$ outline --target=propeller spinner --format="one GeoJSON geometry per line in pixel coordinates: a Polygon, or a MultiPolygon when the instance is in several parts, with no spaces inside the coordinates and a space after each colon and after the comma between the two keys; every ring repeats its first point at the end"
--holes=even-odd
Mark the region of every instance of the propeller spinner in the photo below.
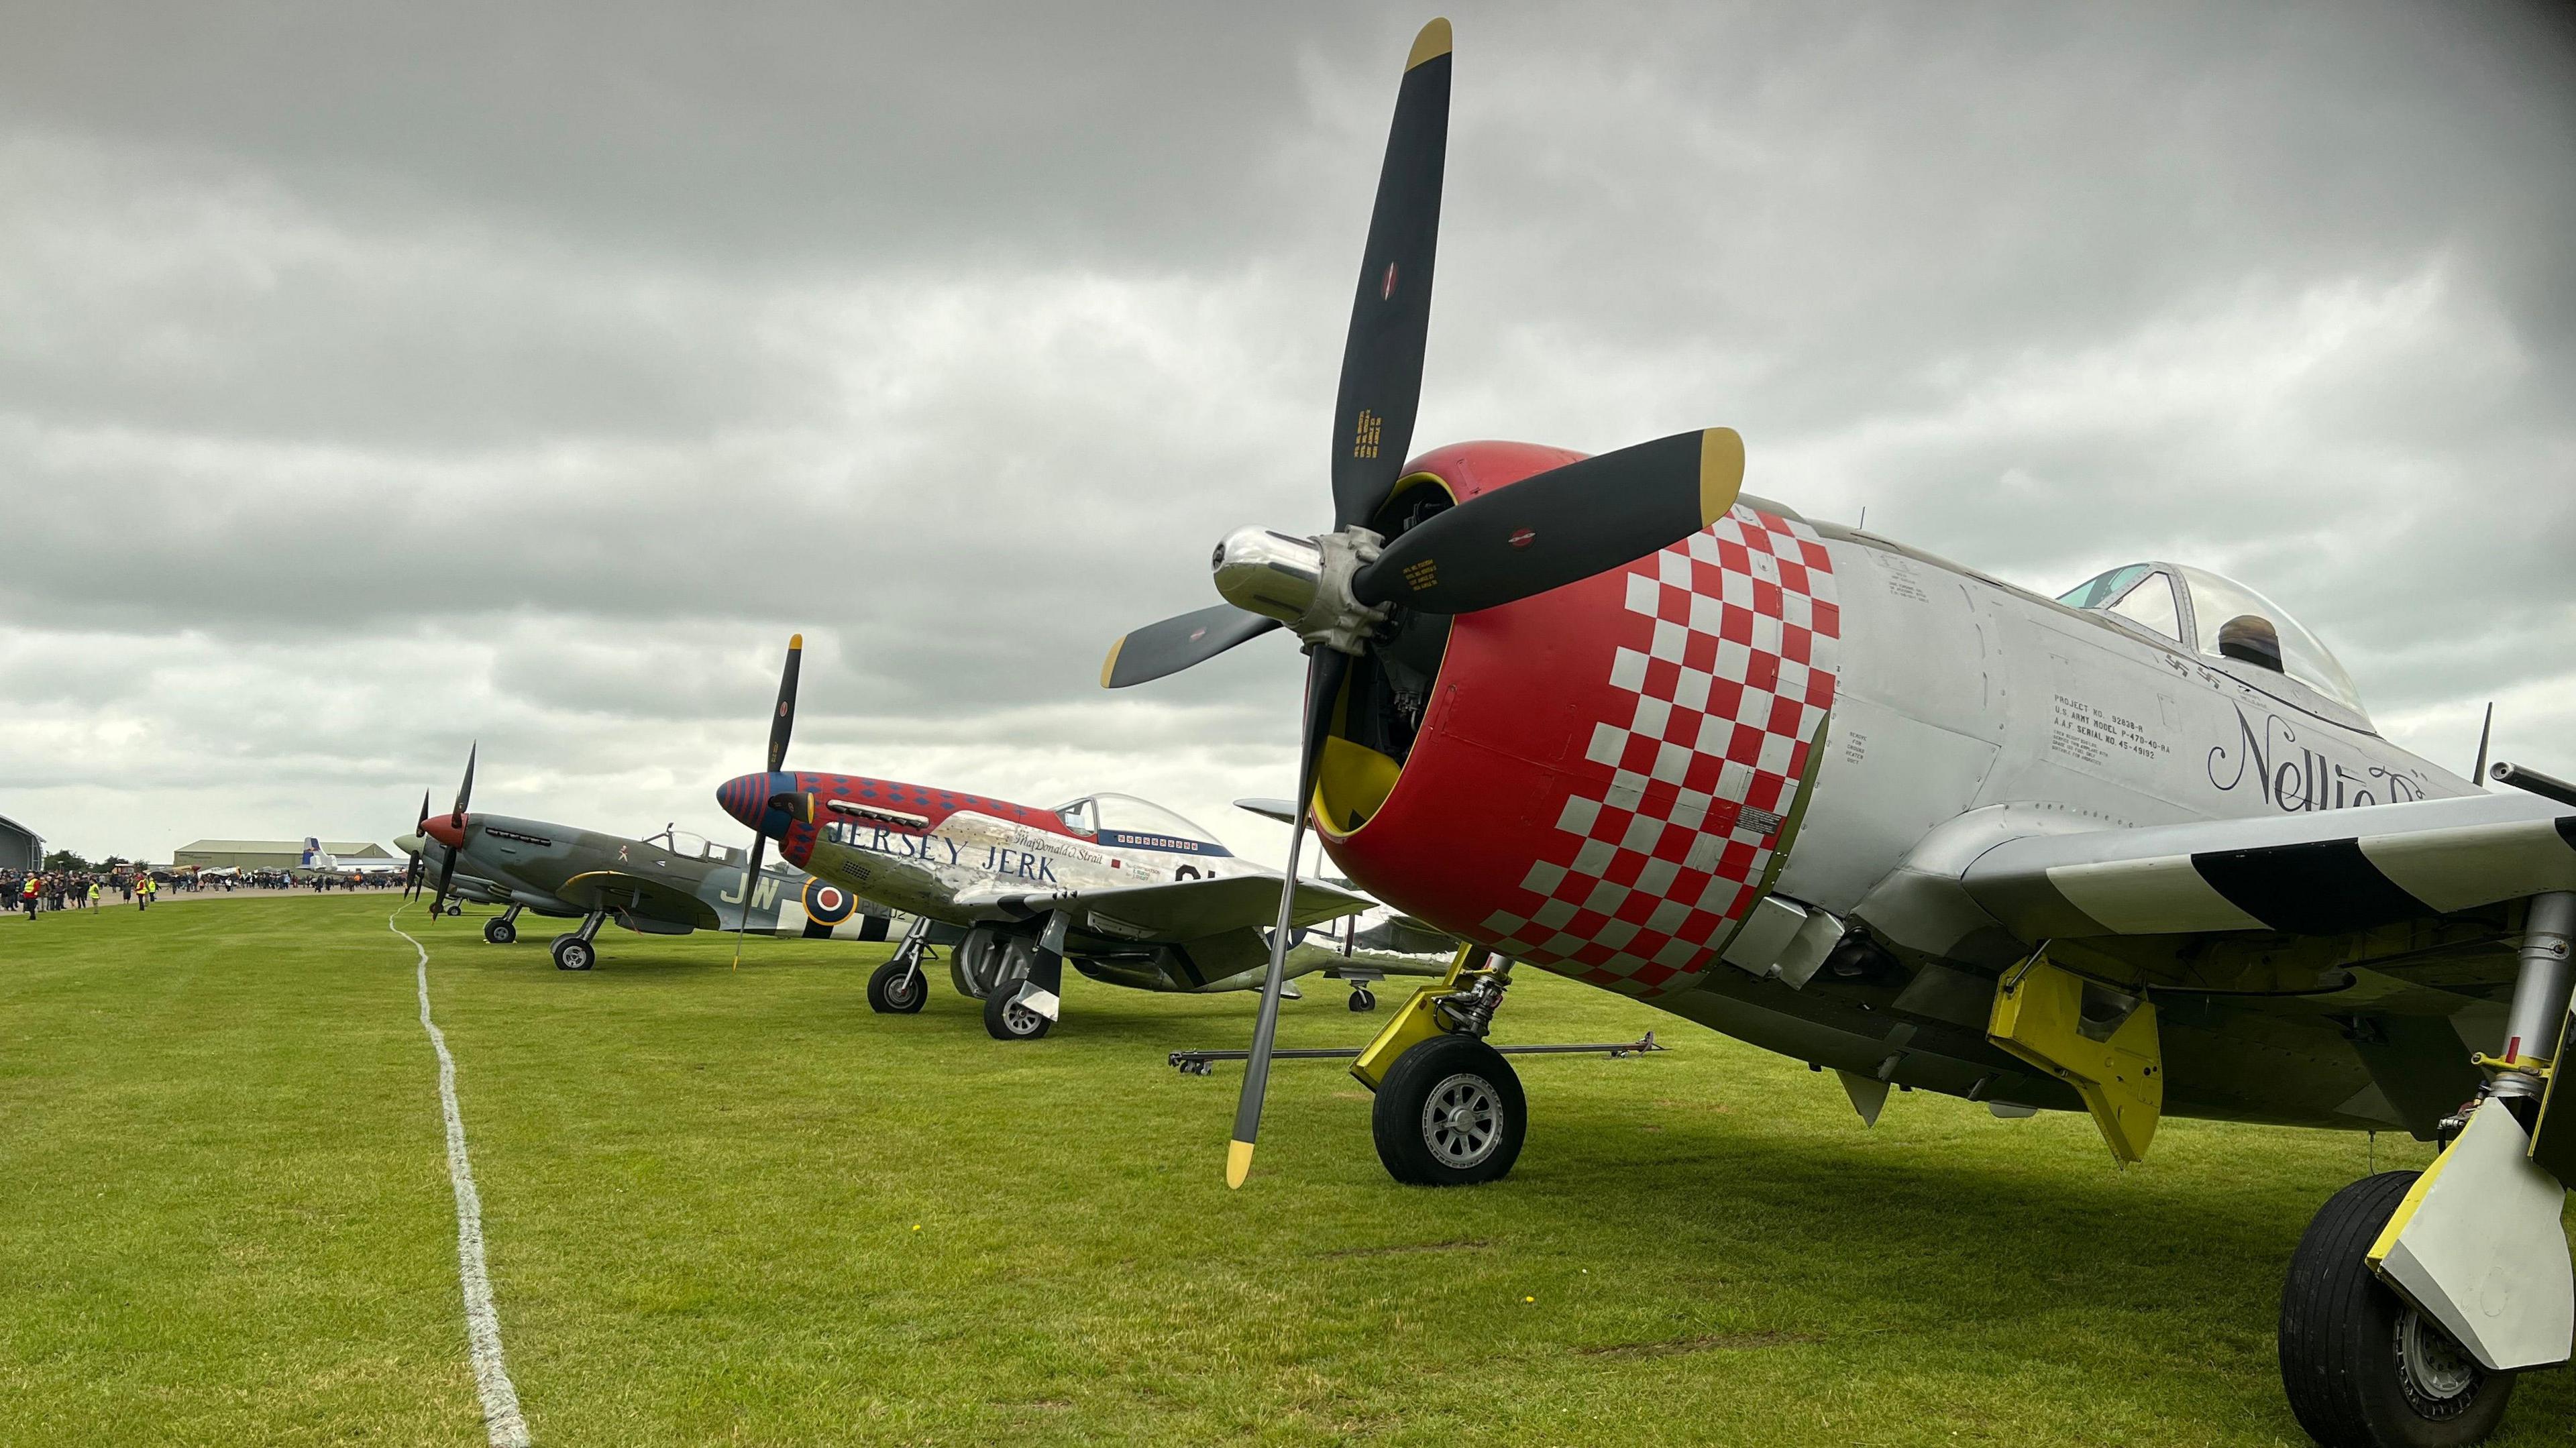
{"type": "Polygon", "coordinates": [[[1298,636],[1309,661],[1300,752],[1298,801],[1276,929],[1228,1157],[1228,1184],[1243,1184],[1257,1139],[1275,1037],[1293,891],[1323,742],[1352,661],[1397,642],[1406,615],[1452,615],[1500,606],[1648,556],[1710,526],[1734,504],[1745,464],[1741,438],[1726,427],[1683,433],[1569,463],[1425,515],[1387,536],[1371,529],[1395,493],[1416,420],[1435,264],[1451,86],[1451,26],[1435,18],[1416,37],[1399,89],[1347,334],[1331,443],[1334,530],[1311,538],[1247,527],[1218,545],[1212,564],[1222,603],[1136,630],[1114,645],[1102,671],[1104,687],[1125,687],[1189,668],[1257,636],[1286,626],[1298,636]]]}
{"type": "Polygon", "coordinates": [[[425,811],[419,827],[424,836],[437,840],[443,846],[443,857],[437,882],[432,894],[432,919],[444,912],[446,898],[454,879],[458,855],[461,850],[480,742],[469,746],[469,757],[451,813],[444,821],[430,819],[425,811]]]}

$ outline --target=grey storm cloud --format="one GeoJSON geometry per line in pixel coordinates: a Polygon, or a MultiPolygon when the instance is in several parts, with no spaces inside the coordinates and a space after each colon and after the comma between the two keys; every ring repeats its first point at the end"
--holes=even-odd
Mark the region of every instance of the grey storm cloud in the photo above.
{"type": "MultiPolygon", "coordinates": [[[[751,6],[26,6],[0,64],[0,809],[75,847],[160,853],[198,833],[388,837],[483,744],[478,799],[588,824],[714,823],[712,785],[753,765],[785,635],[809,639],[796,760],[1037,799],[1120,787],[1220,823],[1230,798],[1283,790],[1296,655],[1274,638],[1133,696],[1096,689],[1101,652],[1124,629],[1207,601],[1206,548],[1233,526],[1322,524],[1326,423],[1353,266],[1412,16],[1364,6],[751,6]]],[[[2576,713],[2576,419],[2576,40],[2557,11],[2504,4],[1889,5],[1464,8],[1433,338],[1417,445],[1497,435],[1596,449],[1723,421],[1748,437],[1751,491],[2049,590],[2137,556],[2204,562],[2271,592],[2337,647],[2391,737],[2460,765],[2490,697],[2505,747],[2564,766],[2576,713]]],[[[1238,846],[1275,847],[1282,832],[1237,815],[1238,846]]]]}

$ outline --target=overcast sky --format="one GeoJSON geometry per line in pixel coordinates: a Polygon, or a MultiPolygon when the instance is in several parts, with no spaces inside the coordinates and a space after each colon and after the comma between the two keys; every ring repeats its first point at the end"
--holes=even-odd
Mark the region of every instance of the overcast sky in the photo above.
{"type": "MultiPolygon", "coordinates": [[[[711,790],[757,764],[785,637],[806,633],[803,708],[790,762],[1048,802],[1099,788],[1151,795],[1273,858],[1286,834],[1225,804],[1289,790],[1298,656],[1276,636],[1166,684],[1111,697],[1095,687],[1102,652],[1123,630],[1208,601],[1207,548],[1234,526],[1322,527],[1336,356],[1397,76],[1419,15],[1374,5],[1215,6],[59,5],[0,2],[0,808],[63,847],[161,858],[195,836],[391,838],[482,742],[479,807],[640,833],[670,820],[731,838],[711,790]]],[[[2464,770],[2490,697],[2503,756],[2576,773],[2576,50],[2565,21],[2502,4],[1693,4],[1461,8],[1440,275],[1418,445],[1492,435],[1595,450],[1720,422],[1748,438],[1748,489],[2054,592],[2113,562],[2171,556],[2242,576],[2306,621],[2346,662],[2384,734],[2464,770]]]]}

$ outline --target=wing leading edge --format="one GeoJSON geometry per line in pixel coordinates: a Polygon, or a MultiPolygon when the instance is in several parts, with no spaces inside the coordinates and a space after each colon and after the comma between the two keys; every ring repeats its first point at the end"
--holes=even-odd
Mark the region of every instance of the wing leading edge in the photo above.
{"type": "Polygon", "coordinates": [[[1976,902],[2023,940],[2242,931],[2328,935],[2441,916],[2551,891],[2576,889],[2576,811],[2526,795],[2482,795],[2321,812],[2017,838],[1991,848],[1965,868],[1961,883],[1976,902]]]}

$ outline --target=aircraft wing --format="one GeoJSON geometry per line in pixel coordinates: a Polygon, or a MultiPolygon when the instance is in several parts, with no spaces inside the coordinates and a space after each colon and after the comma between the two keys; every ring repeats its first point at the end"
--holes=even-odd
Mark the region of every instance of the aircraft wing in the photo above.
{"type": "Polygon", "coordinates": [[[720,919],[711,905],[671,883],[621,871],[603,870],[574,875],[557,892],[562,899],[585,910],[604,910],[702,929],[720,929],[720,919]]]}
{"type": "MultiPolygon", "coordinates": [[[[1248,927],[1266,929],[1276,923],[1281,881],[1274,875],[1243,875],[1152,884],[1041,892],[995,892],[962,896],[958,903],[970,909],[988,908],[1001,915],[1024,919],[1058,910],[1073,912],[1073,927],[1082,933],[1143,944],[1182,943],[1248,927]]],[[[1301,927],[1365,910],[1373,903],[1364,897],[1310,880],[1299,882],[1291,922],[1301,927]]]]}
{"type": "Polygon", "coordinates": [[[2245,931],[2330,935],[2435,917],[2551,891],[2576,889],[2576,810],[2527,794],[2495,794],[2326,811],[2012,839],[1989,850],[1968,865],[1961,882],[1978,905],[2024,940],[2245,931]]]}

